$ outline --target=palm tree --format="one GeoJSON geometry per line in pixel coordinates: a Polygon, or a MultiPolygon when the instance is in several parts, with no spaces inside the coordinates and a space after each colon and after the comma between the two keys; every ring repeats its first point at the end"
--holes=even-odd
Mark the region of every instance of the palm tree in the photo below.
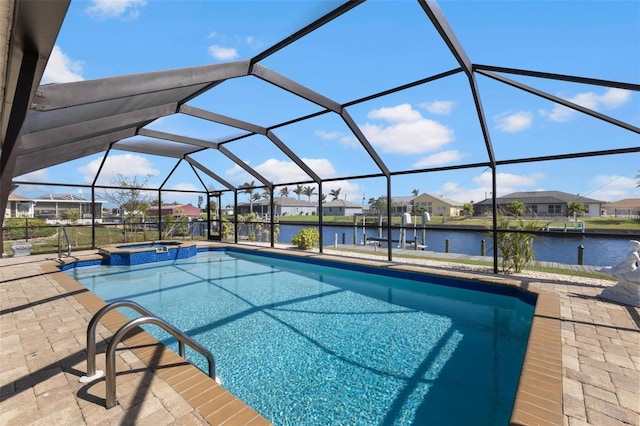
{"type": "Polygon", "coordinates": [[[375,206],[376,201],[374,197],[370,197],[367,202],[369,207],[369,212],[372,213],[377,213],[375,206]]]}
{"type": "Polygon", "coordinates": [[[583,203],[576,201],[569,201],[567,204],[567,215],[570,217],[575,215],[576,216],[580,216],[580,215],[585,213],[586,209],[583,203]]]}
{"type": "Polygon", "coordinates": [[[511,201],[507,203],[507,211],[511,213],[517,218],[523,213],[524,209],[524,205],[522,202],[518,201],[511,201]]]}
{"type": "Polygon", "coordinates": [[[465,203],[462,208],[462,212],[465,217],[469,217],[473,216],[473,210],[474,212],[473,204],[471,203],[465,203]]]}
{"type": "MultiPolygon", "coordinates": [[[[262,195],[261,194],[256,192],[257,193],[252,194],[251,199],[251,207],[253,203],[259,201],[262,197],[262,195]]],[[[251,212],[252,213],[253,213],[252,209],[251,212]]],[[[262,207],[261,208],[262,210],[262,207]]]]}
{"type": "Polygon", "coordinates": [[[332,198],[332,200],[337,200],[339,197],[341,190],[341,188],[336,188],[338,189],[332,189],[329,194],[332,198]]]}
{"type": "Polygon", "coordinates": [[[288,197],[289,195],[289,191],[288,187],[284,186],[286,187],[281,188],[279,192],[279,193],[281,197],[288,197]]]}
{"type": "Polygon", "coordinates": [[[303,194],[304,189],[302,185],[298,184],[294,190],[292,192],[297,195],[298,201],[300,198],[301,194],[303,194]]]}
{"type": "Polygon", "coordinates": [[[310,202],[311,202],[311,198],[313,195],[317,195],[317,193],[315,191],[315,187],[311,186],[307,186],[303,188],[302,193],[304,195],[308,197],[309,201],[310,202]]]}
{"type": "Polygon", "coordinates": [[[419,190],[418,189],[414,189],[413,188],[412,193],[414,197],[417,196],[418,196],[419,192],[419,190]]]}
{"type": "Polygon", "coordinates": [[[250,183],[246,182],[242,184],[239,188],[244,188],[243,194],[244,193],[249,194],[250,212],[251,214],[253,211],[252,206],[253,208],[253,195],[254,191],[255,181],[251,181],[250,183]]]}

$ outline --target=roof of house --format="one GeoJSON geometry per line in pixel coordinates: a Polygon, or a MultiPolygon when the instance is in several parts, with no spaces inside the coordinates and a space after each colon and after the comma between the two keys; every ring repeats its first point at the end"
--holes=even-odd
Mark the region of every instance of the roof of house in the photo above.
{"type": "Polygon", "coordinates": [[[21,196],[16,194],[10,193],[8,197],[9,200],[20,201],[29,201],[30,199],[26,197],[21,196]]]}
{"type": "Polygon", "coordinates": [[[402,203],[409,204],[415,198],[417,197],[413,196],[394,196],[390,198],[392,202],[398,204],[404,204],[402,203]]]}
{"type": "Polygon", "coordinates": [[[85,199],[75,194],[71,193],[50,193],[35,198],[35,200],[63,201],[88,201],[85,199]]]}
{"type": "Polygon", "coordinates": [[[609,208],[640,208],[640,198],[629,198],[620,200],[613,202],[607,203],[602,207],[609,208]]]}
{"type": "MultiPolygon", "coordinates": [[[[50,193],[32,199],[38,201],[44,201],[67,202],[81,202],[90,203],[91,201],[84,198],[78,195],[71,193],[50,193]]],[[[95,203],[104,203],[107,201],[95,199],[95,203]]]]}
{"type": "MultiPolygon", "coordinates": [[[[161,210],[169,210],[173,211],[177,209],[181,209],[184,215],[200,215],[200,209],[190,204],[164,204],[161,206],[161,210]]],[[[158,210],[159,206],[155,205],[156,206],[150,206],[148,210],[151,211],[149,212],[158,210]]]]}
{"type": "Polygon", "coordinates": [[[362,208],[362,206],[363,205],[352,202],[345,200],[335,199],[337,200],[333,200],[326,202],[322,203],[323,208],[326,207],[335,207],[356,208],[362,208]]]}
{"type": "Polygon", "coordinates": [[[426,197],[439,200],[440,201],[451,206],[458,207],[462,206],[464,204],[449,198],[443,195],[434,195],[427,193],[423,193],[413,198],[418,198],[426,196],[426,197]]]}
{"type": "MultiPolygon", "coordinates": [[[[497,198],[498,203],[503,204],[512,201],[519,201],[526,204],[531,204],[535,203],[542,204],[567,203],[573,201],[590,204],[597,203],[603,203],[603,201],[593,199],[576,194],[572,194],[559,191],[523,191],[521,192],[515,192],[497,198]]],[[[491,204],[491,199],[486,199],[475,204],[491,204]]]]}

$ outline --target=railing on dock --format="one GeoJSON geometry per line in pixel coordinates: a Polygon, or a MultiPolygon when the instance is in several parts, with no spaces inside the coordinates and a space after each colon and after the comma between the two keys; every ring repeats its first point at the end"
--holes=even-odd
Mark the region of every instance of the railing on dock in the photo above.
{"type": "Polygon", "coordinates": [[[570,231],[574,231],[585,232],[585,223],[582,221],[565,221],[560,225],[551,225],[558,222],[547,222],[545,229],[547,231],[561,231],[565,232],[570,231]]]}

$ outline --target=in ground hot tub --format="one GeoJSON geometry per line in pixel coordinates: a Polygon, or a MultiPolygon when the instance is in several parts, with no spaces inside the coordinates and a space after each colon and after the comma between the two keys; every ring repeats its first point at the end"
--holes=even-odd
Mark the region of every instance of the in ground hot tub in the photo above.
{"type": "Polygon", "coordinates": [[[152,241],[152,242],[111,245],[99,248],[99,253],[104,256],[106,264],[113,266],[118,265],[132,265],[188,258],[197,255],[197,248],[195,242],[164,241],[152,241]]]}

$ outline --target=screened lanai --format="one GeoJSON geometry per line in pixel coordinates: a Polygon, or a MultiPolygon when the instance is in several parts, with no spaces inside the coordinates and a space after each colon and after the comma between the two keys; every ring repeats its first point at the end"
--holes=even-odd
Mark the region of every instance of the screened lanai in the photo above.
{"type": "MultiPolygon", "coordinates": [[[[593,50],[579,44],[595,23],[580,22],[579,14],[555,16],[552,2],[529,4],[418,1],[396,2],[272,2],[229,5],[225,19],[239,33],[253,27],[264,29],[259,43],[226,59],[206,57],[185,64],[174,58],[185,43],[198,43],[194,35],[184,27],[189,12],[198,13],[199,2],[190,2],[182,10],[177,2],[162,2],[156,7],[175,8],[176,24],[168,23],[154,34],[162,48],[141,49],[145,34],[125,45],[116,36],[104,54],[113,60],[100,77],[62,83],[40,83],[54,45],[79,32],[78,27],[64,27],[79,3],[62,1],[19,1],[7,6],[9,50],[6,54],[2,117],[2,164],[0,210],[4,218],[11,190],[45,184],[84,191],[94,200],[113,187],[113,173],[150,177],[143,188],[168,201],[183,196],[215,198],[218,207],[231,206],[237,223],[238,207],[254,189],[269,199],[269,226],[273,235],[275,210],[279,197],[300,186],[313,188],[307,199],[318,203],[318,229],[323,242],[323,195],[332,193],[364,208],[370,199],[386,202],[382,216],[391,225],[395,199],[415,191],[470,204],[488,199],[492,201],[491,233],[497,235],[497,197],[513,191],[517,182],[529,190],[572,190],[545,186],[540,176],[561,176],[564,182],[582,182],[597,174],[605,180],[590,184],[594,191],[621,178],[632,180],[640,167],[640,109],[637,41],[630,32],[622,42],[630,43],[625,56],[607,56],[607,46],[593,44],[593,50]],[[535,46],[535,37],[516,27],[517,17],[536,16],[559,21],[557,38],[564,56],[547,46],[535,46]],[[263,7],[277,9],[278,19],[258,27],[263,7]],[[591,75],[592,55],[599,55],[611,65],[591,75]],[[511,33],[497,33],[491,29],[512,19],[511,33]],[[122,74],[124,61],[137,72],[122,74]],[[397,46],[410,46],[410,54],[397,46]],[[522,52],[510,51],[516,44],[522,52]]],[[[84,34],[88,48],[105,36],[98,27],[84,34]]],[[[383,236],[391,243],[393,233],[390,225],[383,236]]],[[[392,243],[387,244],[387,257],[393,259],[392,243]]],[[[493,247],[494,266],[497,271],[497,247],[493,247]]],[[[607,201],[616,201],[612,190],[607,201]]]]}

